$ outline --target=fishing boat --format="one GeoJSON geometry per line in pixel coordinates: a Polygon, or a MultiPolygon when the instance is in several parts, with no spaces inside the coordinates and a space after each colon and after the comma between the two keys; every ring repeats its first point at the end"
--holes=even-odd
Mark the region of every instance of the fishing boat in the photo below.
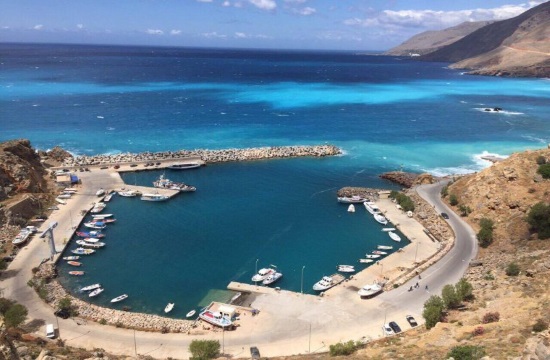
{"type": "Polygon", "coordinates": [[[90,231],[88,232],[76,232],[77,236],[85,238],[104,238],[105,236],[105,234],[103,234],[99,231],[90,231]]]}
{"type": "Polygon", "coordinates": [[[173,307],[174,307],[175,303],[168,303],[165,308],[164,311],[166,313],[170,313],[168,312],[172,311],[173,307]]]}
{"type": "Polygon", "coordinates": [[[80,289],[81,292],[85,291],[89,291],[94,290],[101,287],[102,286],[98,283],[94,284],[91,285],[87,286],[86,286],[80,289]]]}
{"type": "Polygon", "coordinates": [[[216,311],[205,310],[199,313],[199,318],[213,325],[218,326],[224,328],[232,326],[232,315],[224,312],[216,311]]]}
{"type": "Polygon", "coordinates": [[[122,294],[124,295],[121,295],[115,298],[114,298],[109,302],[114,303],[119,302],[126,299],[127,297],[128,299],[128,295],[126,294],[122,294]]]}
{"type": "Polygon", "coordinates": [[[347,211],[353,213],[355,212],[355,208],[354,204],[350,204],[347,211]]]}
{"type": "Polygon", "coordinates": [[[359,259],[359,262],[362,263],[371,263],[375,261],[371,259],[366,258],[368,259],[359,259]]]}
{"type": "Polygon", "coordinates": [[[21,229],[17,236],[12,240],[12,244],[18,246],[24,244],[32,234],[28,229],[21,229]]]}
{"type": "Polygon", "coordinates": [[[120,191],[117,193],[121,196],[126,197],[135,197],[141,194],[141,192],[134,190],[128,190],[126,191],[120,191]]]}
{"type": "Polygon", "coordinates": [[[380,214],[381,212],[381,211],[377,205],[373,202],[367,201],[363,203],[365,208],[369,213],[373,215],[376,214],[380,214]]]}
{"type": "Polygon", "coordinates": [[[327,276],[323,276],[322,279],[313,285],[313,290],[318,291],[323,291],[328,289],[334,286],[334,283],[332,277],[327,276]]]}
{"type": "Polygon", "coordinates": [[[103,229],[107,226],[102,222],[86,222],[88,223],[84,223],[84,227],[85,226],[89,228],[96,229],[103,229]]]}
{"type": "Polygon", "coordinates": [[[164,201],[169,199],[170,198],[169,196],[156,193],[154,194],[149,193],[147,194],[144,193],[141,197],[141,200],[146,201],[156,201],[154,202],[160,201],[164,201]]]}
{"type": "Polygon", "coordinates": [[[67,256],[62,258],[64,259],[62,260],[69,260],[67,261],[77,260],[81,257],[78,256],[67,256]]]}
{"type": "Polygon", "coordinates": [[[202,165],[201,164],[197,162],[193,162],[189,163],[176,163],[168,166],[168,169],[175,170],[184,170],[198,168],[202,165]]]}
{"type": "Polygon", "coordinates": [[[102,287],[98,288],[90,292],[88,296],[90,297],[94,297],[98,295],[104,291],[104,288],[100,288],[102,287]]]}
{"type": "Polygon", "coordinates": [[[79,255],[89,255],[94,253],[96,251],[92,249],[76,248],[78,249],[72,250],[70,251],[73,253],[79,255]]]}
{"type": "Polygon", "coordinates": [[[372,250],[372,254],[379,255],[386,255],[389,253],[382,251],[378,250],[374,250],[373,252],[372,250]]]}
{"type": "Polygon", "coordinates": [[[374,219],[378,222],[383,225],[386,225],[388,222],[386,218],[383,215],[379,214],[373,214],[374,219]]]}
{"type": "Polygon", "coordinates": [[[401,237],[397,234],[391,231],[389,232],[388,233],[389,237],[393,240],[397,242],[400,242],[401,241],[401,237]]]}
{"type": "Polygon", "coordinates": [[[283,276],[283,274],[279,272],[275,272],[271,274],[266,278],[262,281],[263,286],[264,285],[269,285],[276,282],[277,281],[283,276]]]}
{"type": "Polygon", "coordinates": [[[382,250],[389,250],[393,249],[393,246],[379,245],[378,244],[377,249],[382,250]]]}
{"type": "Polygon", "coordinates": [[[354,266],[350,265],[338,265],[337,268],[338,271],[341,272],[347,273],[351,273],[355,272],[354,266]]]}
{"type": "Polygon", "coordinates": [[[161,173],[160,178],[153,182],[154,187],[159,188],[174,190],[180,191],[183,192],[189,192],[196,191],[195,187],[178,182],[174,182],[166,178],[161,173]]]}
{"type": "Polygon", "coordinates": [[[84,271],[69,271],[69,273],[68,271],[69,275],[77,276],[81,276],[84,275],[84,271]]]}
{"type": "Polygon", "coordinates": [[[345,197],[339,197],[337,198],[338,202],[343,203],[363,203],[368,200],[367,199],[363,197],[359,196],[355,196],[349,197],[343,196],[345,197]]]}
{"type": "Polygon", "coordinates": [[[366,254],[365,257],[369,259],[373,259],[381,257],[381,255],[377,254],[366,254]]]}
{"type": "Polygon", "coordinates": [[[275,269],[271,268],[263,268],[259,270],[258,273],[253,276],[251,280],[254,282],[259,282],[264,280],[270,275],[275,273],[276,271],[275,269]]]}
{"type": "Polygon", "coordinates": [[[105,190],[102,188],[98,189],[96,192],[96,196],[99,196],[97,197],[105,195],[105,190]]]}
{"type": "Polygon", "coordinates": [[[81,266],[81,263],[76,261],[68,261],[67,264],[74,266],[81,266]]]}
{"type": "Polygon", "coordinates": [[[196,310],[192,310],[190,311],[186,314],[186,316],[187,318],[192,317],[194,314],[195,316],[196,310]]]}
{"type": "Polygon", "coordinates": [[[84,240],[77,240],[76,242],[77,244],[85,247],[96,248],[96,249],[104,247],[106,244],[102,242],[98,242],[94,243],[88,242],[84,240]]]}
{"type": "Polygon", "coordinates": [[[376,283],[372,284],[371,284],[363,286],[358,292],[359,296],[363,298],[372,297],[382,292],[383,290],[382,286],[376,283]]]}

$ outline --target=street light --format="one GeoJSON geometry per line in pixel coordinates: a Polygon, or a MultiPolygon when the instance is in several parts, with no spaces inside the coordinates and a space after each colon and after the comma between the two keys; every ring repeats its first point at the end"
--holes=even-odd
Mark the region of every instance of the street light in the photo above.
{"type": "MultiPolygon", "coordinates": [[[[258,274],[258,263],[259,259],[257,259],[255,265],[255,275],[258,274]]],[[[257,282],[255,282],[255,285],[257,285],[257,282]]]]}
{"type": "Polygon", "coordinates": [[[301,277],[301,294],[303,294],[303,273],[304,275],[305,264],[302,268],[301,277]]]}
{"type": "Polygon", "coordinates": [[[415,259],[414,261],[416,264],[417,260],[417,256],[419,244],[419,242],[417,242],[416,244],[415,259]]]}

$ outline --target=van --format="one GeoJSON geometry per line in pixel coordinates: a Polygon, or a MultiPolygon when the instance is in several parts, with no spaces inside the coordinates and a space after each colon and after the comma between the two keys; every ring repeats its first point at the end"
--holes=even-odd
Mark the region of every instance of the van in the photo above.
{"type": "Polygon", "coordinates": [[[47,324],[46,327],[46,337],[51,338],[55,338],[55,332],[54,325],[52,324],[47,324]]]}

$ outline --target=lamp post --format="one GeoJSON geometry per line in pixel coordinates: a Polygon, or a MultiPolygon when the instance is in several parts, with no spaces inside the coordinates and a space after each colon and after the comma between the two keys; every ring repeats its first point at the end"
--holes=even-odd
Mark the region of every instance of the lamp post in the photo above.
{"type": "Polygon", "coordinates": [[[419,242],[417,242],[416,244],[415,259],[414,261],[416,264],[417,260],[417,256],[419,244],[419,242]]]}
{"type": "MultiPolygon", "coordinates": [[[[255,275],[258,274],[258,263],[259,259],[257,259],[255,263],[255,275]]],[[[255,285],[257,285],[257,282],[255,282],[255,285]]]]}
{"type": "Polygon", "coordinates": [[[301,277],[301,294],[303,294],[303,273],[304,275],[305,264],[302,268],[301,277]]]}

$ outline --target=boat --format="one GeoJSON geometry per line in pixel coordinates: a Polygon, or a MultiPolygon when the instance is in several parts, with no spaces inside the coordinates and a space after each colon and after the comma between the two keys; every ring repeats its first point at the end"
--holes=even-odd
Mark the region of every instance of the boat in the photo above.
{"type": "Polygon", "coordinates": [[[106,195],[103,199],[104,202],[109,202],[112,198],[114,193],[110,193],[106,195]]]}
{"type": "Polygon", "coordinates": [[[77,260],[81,257],[77,256],[67,256],[62,258],[64,259],[62,260],[67,260],[71,261],[73,260],[77,260]]]}
{"type": "Polygon", "coordinates": [[[105,246],[106,244],[102,242],[98,242],[94,243],[88,242],[84,240],[77,240],[76,242],[77,244],[85,247],[96,248],[101,248],[105,246]]]}
{"type": "Polygon", "coordinates": [[[108,224],[116,222],[116,219],[106,218],[95,218],[89,223],[99,223],[108,224]]]}
{"type": "Polygon", "coordinates": [[[205,310],[199,313],[199,318],[213,325],[218,326],[224,328],[232,326],[232,320],[231,315],[226,313],[220,312],[216,312],[208,310],[205,310]]]}
{"type": "Polygon", "coordinates": [[[91,216],[95,219],[104,219],[110,217],[114,216],[112,215],[114,214],[95,214],[97,215],[93,215],[91,216]]]}
{"type": "Polygon", "coordinates": [[[363,203],[367,201],[367,199],[363,197],[357,196],[348,197],[344,196],[345,197],[339,197],[337,198],[338,202],[343,203],[363,203]]]}
{"type": "Polygon", "coordinates": [[[197,168],[201,166],[201,164],[197,162],[192,162],[190,163],[175,163],[171,165],[168,166],[168,169],[175,170],[184,170],[197,168]]]}
{"type": "Polygon", "coordinates": [[[378,258],[382,255],[374,254],[366,254],[365,257],[369,259],[373,259],[378,258]]]}
{"type": "Polygon", "coordinates": [[[382,286],[376,283],[372,284],[371,284],[363,286],[358,292],[359,296],[362,297],[371,297],[376,295],[382,292],[383,290],[382,286]]]}
{"type": "Polygon", "coordinates": [[[354,213],[355,212],[355,208],[354,204],[350,204],[347,211],[350,212],[354,213]]]}
{"type": "Polygon", "coordinates": [[[92,213],[98,213],[102,211],[106,206],[106,204],[102,202],[99,202],[94,205],[94,207],[89,211],[92,213]]]}
{"type": "Polygon", "coordinates": [[[67,264],[74,266],[81,266],[81,263],[76,261],[68,261],[67,264]]]}
{"type": "Polygon", "coordinates": [[[124,295],[121,295],[115,298],[114,298],[109,302],[114,303],[119,302],[126,299],[127,297],[128,299],[128,295],[126,294],[122,294],[124,295]]]}
{"type": "Polygon", "coordinates": [[[86,242],[91,243],[95,243],[99,242],[99,239],[97,238],[84,238],[83,240],[86,242]]]}
{"type": "Polygon", "coordinates": [[[383,225],[386,225],[388,222],[386,218],[383,215],[379,214],[373,214],[374,219],[378,222],[383,225]]]}
{"type": "Polygon", "coordinates": [[[94,290],[101,287],[102,286],[98,283],[94,284],[91,285],[87,286],[86,286],[80,289],[81,292],[85,291],[89,291],[94,290]]]}
{"type": "Polygon", "coordinates": [[[364,206],[369,213],[373,215],[376,214],[381,214],[381,211],[375,203],[367,201],[363,203],[364,205],[364,206]]]}
{"type": "Polygon", "coordinates": [[[338,265],[337,268],[339,272],[351,273],[355,272],[354,266],[350,265],[338,265]]]}
{"type": "Polygon", "coordinates": [[[397,229],[393,228],[382,228],[382,231],[386,232],[390,231],[394,231],[397,229]]]}
{"type": "Polygon", "coordinates": [[[169,313],[173,308],[175,304],[173,303],[168,303],[165,308],[164,311],[165,313],[169,313]]]}
{"type": "Polygon", "coordinates": [[[51,206],[46,209],[50,210],[59,210],[59,207],[55,206],[51,206]]]}
{"type": "Polygon", "coordinates": [[[126,197],[135,197],[141,194],[141,192],[134,190],[128,190],[126,191],[120,191],[117,193],[121,196],[126,197]]]}
{"type": "Polygon", "coordinates": [[[323,291],[328,289],[334,286],[335,285],[333,281],[332,277],[327,276],[323,276],[322,279],[313,285],[313,290],[318,291],[323,291]]]}
{"type": "Polygon", "coordinates": [[[359,262],[362,263],[371,263],[375,261],[371,259],[370,259],[359,259],[359,262]]]}
{"type": "Polygon", "coordinates": [[[283,275],[283,274],[279,272],[275,272],[271,274],[266,278],[262,281],[263,286],[264,285],[269,285],[279,280],[283,275]]]}
{"type": "Polygon", "coordinates": [[[377,249],[382,250],[389,250],[393,249],[393,246],[379,245],[378,244],[377,249]]]}
{"type": "Polygon", "coordinates": [[[70,199],[72,196],[72,194],[68,193],[63,193],[65,194],[61,194],[56,197],[59,199],[70,199]]]}
{"type": "Polygon", "coordinates": [[[186,314],[186,316],[187,318],[192,317],[194,314],[195,316],[196,310],[192,310],[190,311],[186,314]]]}
{"type": "Polygon", "coordinates": [[[141,196],[141,200],[148,201],[164,201],[169,199],[170,198],[169,196],[156,193],[155,194],[147,193],[149,194],[144,194],[141,196]]]}
{"type": "Polygon", "coordinates": [[[72,250],[70,251],[73,253],[79,255],[89,255],[94,253],[96,251],[92,249],[76,248],[78,249],[72,250]]]}
{"type": "Polygon", "coordinates": [[[18,246],[24,244],[32,234],[28,229],[21,229],[17,236],[12,240],[12,244],[18,246]]]}
{"type": "Polygon", "coordinates": [[[401,237],[397,234],[391,231],[389,232],[388,233],[389,237],[393,240],[397,242],[400,242],[401,241],[401,237]]]}
{"type": "Polygon", "coordinates": [[[79,190],[76,188],[66,188],[62,191],[67,192],[71,192],[75,193],[79,190]]]}
{"type": "Polygon", "coordinates": [[[106,236],[99,231],[90,231],[88,232],[76,232],[77,236],[85,238],[103,238],[106,236]]]}
{"type": "Polygon", "coordinates": [[[86,222],[88,223],[84,223],[84,227],[85,226],[89,228],[96,229],[103,229],[107,226],[104,223],[100,222],[86,222]]]}
{"type": "Polygon", "coordinates": [[[98,295],[104,291],[104,288],[100,288],[102,287],[98,288],[90,292],[88,296],[90,297],[94,297],[98,295]]]}
{"type": "Polygon", "coordinates": [[[96,196],[99,196],[97,197],[105,195],[105,190],[102,188],[98,189],[96,192],[96,196]]]}
{"type": "Polygon", "coordinates": [[[62,199],[58,198],[56,198],[55,201],[60,204],[65,205],[66,203],[66,201],[62,199]]]}
{"type": "Polygon", "coordinates": [[[84,275],[84,271],[69,271],[68,273],[71,275],[76,276],[80,276],[84,275]]]}
{"type": "Polygon", "coordinates": [[[160,178],[153,182],[154,187],[159,188],[174,190],[180,191],[183,192],[189,192],[196,191],[196,188],[192,186],[177,182],[172,181],[166,178],[161,173],[160,178]]]}
{"type": "Polygon", "coordinates": [[[251,280],[254,282],[259,282],[264,280],[270,275],[276,272],[276,270],[272,268],[263,268],[259,270],[258,273],[253,276],[251,280]]]}
{"type": "Polygon", "coordinates": [[[389,253],[382,251],[378,250],[374,250],[373,252],[372,250],[372,254],[379,255],[386,255],[389,253]]]}

